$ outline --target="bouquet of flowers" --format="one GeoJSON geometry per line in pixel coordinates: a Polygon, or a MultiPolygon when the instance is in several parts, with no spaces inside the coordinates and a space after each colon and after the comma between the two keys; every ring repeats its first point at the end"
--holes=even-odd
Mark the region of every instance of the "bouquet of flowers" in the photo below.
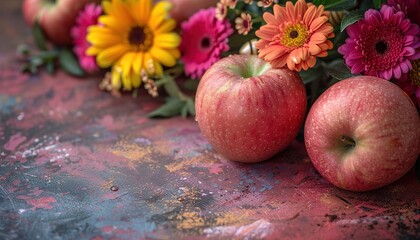
{"type": "Polygon", "coordinates": [[[42,17],[28,17],[30,11],[23,11],[27,21],[33,26],[35,41],[40,50],[33,55],[26,46],[20,46],[18,52],[25,57],[26,63],[23,69],[34,73],[41,67],[52,73],[57,65],[73,75],[81,77],[97,72],[101,75],[100,88],[118,96],[123,92],[131,92],[136,96],[143,87],[146,92],[155,97],[162,93],[167,95],[167,102],[149,116],[195,115],[194,91],[205,71],[220,59],[233,54],[255,54],[275,68],[286,68],[298,72],[307,88],[310,105],[326,89],[335,82],[356,75],[376,76],[388,81],[393,81],[409,95],[416,106],[420,105],[420,9],[420,2],[416,0],[303,0],[294,1],[274,0],[220,0],[213,7],[199,9],[186,19],[171,17],[171,2],[146,0],[115,0],[89,1],[78,1],[78,11],[68,27],[59,28],[61,39],[44,23],[42,17]]]}

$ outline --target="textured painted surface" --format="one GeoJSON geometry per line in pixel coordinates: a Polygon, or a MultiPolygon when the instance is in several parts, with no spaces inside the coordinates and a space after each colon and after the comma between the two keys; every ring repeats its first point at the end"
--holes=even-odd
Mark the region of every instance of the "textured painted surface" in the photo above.
{"type": "MultiPolygon", "coordinates": [[[[396,183],[376,191],[365,193],[353,193],[335,188],[321,177],[312,166],[301,143],[295,142],[290,147],[267,162],[256,164],[241,164],[228,161],[216,153],[202,136],[195,121],[179,118],[155,120],[147,119],[146,114],[164,100],[145,97],[134,99],[127,95],[117,100],[97,90],[98,78],[76,79],[63,74],[30,76],[18,73],[19,63],[15,58],[12,50],[0,54],[0,239],[173,239],[177,238],[244,239],[413,239],[420,236],[420,187],[413,170],[396,183]]],[[[7,33],[2,39],[9,39],[7,33]]]]}

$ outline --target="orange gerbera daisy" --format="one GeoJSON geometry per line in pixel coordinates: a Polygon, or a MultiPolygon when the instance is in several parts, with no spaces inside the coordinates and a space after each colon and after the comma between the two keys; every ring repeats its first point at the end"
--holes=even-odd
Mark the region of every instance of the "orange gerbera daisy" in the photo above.
{"type": "Polygon", "coordinates": [[[255,44],[259,52],[259,57],[270,63],[273,68],[280,68],[286,65],[291,70],[299,71],[302,69],[306,70],[314,66],[316,62],[316,57],[323,57],[327,56],[327,50],[332,49],[333,45],[329,38],[334,37],[333,29],[332,25],[328,22],[329,12],[325,11],[322,5],[318,7],[310,3],[306,3],[305,0],[298,0],[294,6],[289,0],[284,8],[274,4],[274,15],[268,12],[264,13],[263,18],[267,24],[256,31],[256,35],[261,39],[255,44]]]}

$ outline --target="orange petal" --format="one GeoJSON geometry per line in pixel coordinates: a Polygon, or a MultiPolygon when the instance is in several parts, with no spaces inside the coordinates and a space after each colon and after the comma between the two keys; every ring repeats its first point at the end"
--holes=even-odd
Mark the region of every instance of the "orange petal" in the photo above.
{"type": "Polygon", "coordinates": [[[315,44],[319,44],[323,43],[327,40],[326,36],[320,33],[316,32],[317,33],[312,34],[310,38],[310,42],[315,44]]]}
{"type": "Polygon", "coordinates": [[[263,15],[263,17],[264,21],[268,24],[276,24],[276,25],[280,24],[274,16],[274,15],[268,12],[265,12],[263,15]]]}
{"type": "Polygon", "coordinates": [[[307,62],[306,61],[302,61],[302,63],[300,64],[303,70],[307,70],[309,67],[307,62]]]}
{"type": "Polygon", "coordinates": [[[295,8],[291,1],[287,1],[286,4],[286,8],[285,6],[286,12],[286,16],[287,14],[288,21],[294,22],[295,18],[297,20],[295,17],[295,8]]]}
{"type": "Polygon", "coordinates": [[[287,52],[287,49],[281,46],[277,46],[266,49],[268,50],[268,54],[266,54],[265,59],[268,59],[266,60],[271,61],[281,56],[287,52]]]}
{"type": "Polygon", "coordinates": [[[322,26],[322,25],[328,21],[328,18],[324,17],[319,17],[315,19],[314,19],[310,25],[309,30],[312,32],[318,31],[316,30],[322,26]]]}
{"type": "Polygon", "coordinates": [[[312,56],[311,55],[307,61],[308,66],[311,68],[315,66],[316,62],[316,57],[312,56]]]}
{"type": "Polygon", "coordinates": [[[309,46],[309,51],[311,55],[315,55],[319,54],[322,50],[317,44],[310,42],[308,48],[309,46]]]}
{"type": "Polygon", "coordinates": [[[328,53],[325,51],[324,51],[320,53],[316,56],[319,57],[324,57],[328,56],[328,53]]]}
{"type": "Polygon", "coordinates": [[[288,54],[284,54],[278,58],[273,60],[273,61],[269,62],[272,64],[273,68],[280,68],[284,67],[287,63],[288,56],[289,56],[288,54]]]}

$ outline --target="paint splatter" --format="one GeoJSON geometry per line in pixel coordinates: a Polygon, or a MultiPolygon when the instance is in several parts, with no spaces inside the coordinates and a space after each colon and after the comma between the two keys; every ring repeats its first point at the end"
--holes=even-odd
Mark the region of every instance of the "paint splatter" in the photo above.
{"type": "Polygon", "coordinates": [[[28,196],[17,196],[17,199],[21,199],[26,201],[27,204],[32,206],[31,210],[42,209],[53,209],[54,207],[53,203],[57,203],[57,200],[53,197],[48,197],[32,198],[28,196]]]}

